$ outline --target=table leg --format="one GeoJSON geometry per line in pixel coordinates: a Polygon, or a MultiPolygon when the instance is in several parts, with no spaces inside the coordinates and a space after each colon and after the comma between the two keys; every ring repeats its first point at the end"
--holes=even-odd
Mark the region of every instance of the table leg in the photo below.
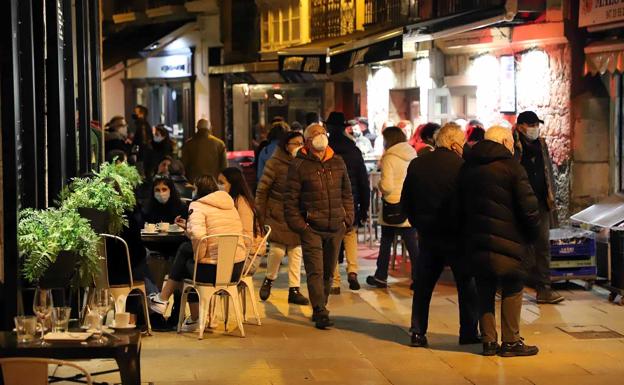
{"type": "Polygon", "coordinates": [[[119,368],[122,385],[140,385],[141,381],[140,364],[140,350],[129,349],[128,351],[119,351],[115,358],[119,368]]]}

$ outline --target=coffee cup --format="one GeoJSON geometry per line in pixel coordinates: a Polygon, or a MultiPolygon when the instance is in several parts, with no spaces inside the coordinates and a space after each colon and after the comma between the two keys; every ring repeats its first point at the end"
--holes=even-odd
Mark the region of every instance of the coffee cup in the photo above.
{"type": "Polygon", "coordinates": [[[145,232],[152,233],[156,232],[156,225],[154,224],[149,223],[145,223],[145,224],[144,228],[145,232]]]}
{"type": "Polygon", "coordinates": [[[169,227],[169,231],[172,232],[176,232],[180,231],[180,229],[178,225],[176,224],[171,224],[169,227]]]}
{"type": "Polygon", "coordinates": [[[170,227],[170,224],[166,222],[163,222],[159,223],[158,227],[161,232],[168,232],[170,227]]]}
{"type": "Polygon", "coordinates": [[[128,325],[130,321],[130,313],[124,312],[117,312],[114,317],[115,321],[115,326],[118,327],[123,327],[128,326],[128,325]]]}

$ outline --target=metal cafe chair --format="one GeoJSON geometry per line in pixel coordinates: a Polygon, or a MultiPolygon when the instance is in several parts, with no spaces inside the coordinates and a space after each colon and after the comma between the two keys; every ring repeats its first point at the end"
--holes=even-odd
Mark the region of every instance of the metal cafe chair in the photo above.
{"type": "Polygon", "coordinates": [[[261,325],[260,317],[257,305],[257,300],[255,294],[255,290],[253,282],[253,269],[260,252],[266,244],[272,230],[270,226],[265,225],[265,235],[252,256],[246,263],[238,288],[242,306],[243,320],[247,321],[246,313],[247,297],[247,292],[251,300],[252,308],[255,317],[257,321],[257,325],[261,325]]]}
{"type": "Polygon", "coordinates": [[[45,385],[49,384],[49,377],[54,381],[51,382],[66,381],[85,383],[89,385],[93,384],[91,376],[85,369],[71,362],[46,358],[27,358],[17,357],[15,358],[0,358],[0,365],[4,382],[4,385],[45,385]],[[48,365],[53,365],[71,367],[80,373],[72,377],[64,378],[48,375],[48,365]]]}
{"type": "Polygon", "coordinates": [[[207,323],[211,324],[215,313],[216,304],[214,300],[218,297],[222,300],[225,329],[227,331],[229,301],[231,299],[241,337],[245,337],[241,304],[238,287],[241,277],[232,282],[232,274],[237,252],[241,247],[245,247],[245,256],[249,253],[246,244],[252,245],[252,238],[241,234],[218,234],[205,236],[200,240],[194,255],[195,262],[192,280],[185,279],[181,299],[177,331],[180,333],[185,314],[188,297],[191,290],[195,290],[199,298],[199,339],[203,339],[203,334],[207,323]],[[197,270],[199,258],[198,252],[202,251],[202,244],[206,242],[206,249],[210,239],[217,241],[217,253],[216,278],[214,283],[197,282],[197,270]]]}

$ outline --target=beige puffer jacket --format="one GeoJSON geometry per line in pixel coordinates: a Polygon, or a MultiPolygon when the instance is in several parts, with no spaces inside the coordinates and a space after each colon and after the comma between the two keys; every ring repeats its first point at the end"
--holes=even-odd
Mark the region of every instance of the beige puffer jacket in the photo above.
{"type": "MultiPolygon", "coordinates": [[[[217,242],[215,238],[208,241],[208,249],[206,250],[206,243],[197,251],[201,238],[207,235],[228,234],[243,234],[243,226],[239,215],[235,207],[234,202],[228,193],[223,191],[217,191],[203,197],[198,200],[191,203],[189,211],[189,216],[187,224],[187,233],[192,242],[195,254],[201,256],[199,263],[217,264],[217,242]]],[[[245,260],[248,256],[246,243],[241,239],[240,246],[235,257],[235,262],[240,262],[245,260]]]]}
{"type": "MultiPolygon", "coordinates": [[[[407,142],[402,142],[394,145],[385,151],[380,161],[381,177],[378,186],[384,200],[389,203],[394,204],[399,203],[401,199],[401,193],[403,185],[407,172],[408,167],[412,159],[416,158],[417,154],[413,147],[407,142]]],[[[380,224],[384,225],[400,227],[410,227],[409,222],[406,220],[403,224],[397,225],[390,225],[383,222],[383,213],[380,211],[379,220],[380,224]]]]}

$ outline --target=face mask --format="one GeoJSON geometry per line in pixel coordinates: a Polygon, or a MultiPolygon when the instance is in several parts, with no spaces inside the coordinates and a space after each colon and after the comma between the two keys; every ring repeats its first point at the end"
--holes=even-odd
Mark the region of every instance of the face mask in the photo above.
{"type": "Polygon", "coordinates": [[[166,192],[158,192],[154,193],[154,196],[157,201],[162,204],[166,204],[168,201],[170,197],[170,192],[168,191],[166,192]]]}
{"type": "Polygon", "coordinates": [[[525,135],[529,140],[533,141],[539,138],[539,127],[537,126],[527,126],[525,131],[525,135]]]}
{"type": "Polygon", "coordinates": [[[327,135],[323,134],[319,134],[313,138],[312,143],[313,148],[317,151],[325,151],[328,145],[328,139],[327,135]]]}
{"type": "Polygon", "coordinates": [[[224,184],[219,183],[218,186],[219,190],[221,191],[225,191],[225,187],[224,184]]]}
{"type": "Polygon", "coordinates": [[[303,146],[299,146],[297,147],[291,151],[291,155],[294,157],[296,157],[299,151],[303,146]]]}
{"type": "Polygon", "coordinates": [[[153,141],[154,139],[154,142],[158,143],[162,142],[165,138],[161,136],[154,136],[153,141]]]}
{"type": "Polygon", "coordinates": [[[131,115],[131,116],[133,120],[138,120],[138,115],[134,113],[131,115]]]}
{"type": "Polygon", "coordinates": [[[352,134],[355,138],[359,138],[362,134],[361,135],[361,131],[359,131],[353,130],[353,134],[352,134]]]}

